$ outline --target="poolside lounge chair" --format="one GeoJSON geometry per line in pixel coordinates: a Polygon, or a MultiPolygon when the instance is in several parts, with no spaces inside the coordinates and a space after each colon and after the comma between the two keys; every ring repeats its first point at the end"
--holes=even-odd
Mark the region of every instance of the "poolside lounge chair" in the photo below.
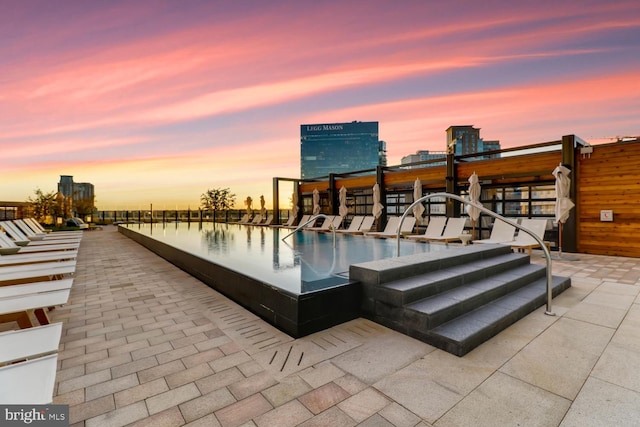
{"type": "Polygon", "coordinates": [[[57,353],[61,336],[62,322],[49,325],[14,331],[0,332],[0,401],[4,404],[48,404],[52,402],[57,368],[57,353]]]}
{"type": "MultiPolygon", "coordinates": [[[[400,217],[390,217],[385,227],[384,231],[380,232],[367,232],[363,234],[368,237],[385,238],[392,238],[397,236],[398,228],[400,224],[400,217]]],[[[416,218],[412,216],[407,216],[404,220],[401,227],[400,232],[401,235],[411,233],[415,225],[416,218]]]]}
{"type": "Polygon", "coordinates": [[[36,244],[28,244],[24,246],[19,245],[3,231],[0,231],[0,255],[13,254],[19,254],[37,252],[69,250],[73,250],[77,251],[80,243],[76,242],[40,245],[36,244]]]}
{"type": "Polygon", "coordinates": [[[298,225],[294,225],[286,226],[281,227],[281,228],[294,229],[310,220],[311,216],[312,215],[303,215],[298,223],[298,225]]]}
{"type": "Polygon", "coordinates": [[[20,253],[9,255],[0,255],[0,267],[12,265],[27,264],[56,261],[72,260],[77,257],[77,251],[49,251],[47,252],[37,252],[25,254],[20,253]]]}
{"type": "Polygon", "coordinates": [[[28,225],[37,233],[50,234],[57,237],[64,236],[83,236],[83,230],[65,231],[56,231],[55,233],[51,234],[52,233],[52,230],[46,229],[37,221],[33,218],[24,218],[23,221],[28,225]]]}
{"type": "Polygon", "coordinates": [[[495,219],[491,233],[489,238],[485,239],[473,240],[473,243],[485,243],[504,244],[508,244],[514,241],[515,233],[516,230],[515,227],[499,219],[495,219]]]}
{"type": "Polygon", "coordinates": [[[354,216],[351,221],[349,227],[346,229],[342,229],[336,230],[337,233],[350,234],[352,234],[359,231],[359,229],[364,219],[364,216],[354,216]]]}
{"type": "Polygon", "coordinates": [[[429,221],[426,230],[424,234],[416,235],[408,235],[403,237],[413,240],[427,240],[433,238],[437,238],[441,237],[447,221],[447,217],[443,216],[432,216],[429,221]]]}
{"type": "Polygon", "coordinates": [[[273,215],[271,214],[269,214],[265,220],[266,221],[262,222],[254,225],[268,226],[271,225],[274,219],[273,215]]]}
{"type": "Polygon", "coordinates": [[[29,313],[32,313],[41,325],[48,324],[49,320],[46,311],[48,307],[59,306],[67,303],[70,292],[73,282],[72,278],[50,281],[31,282],[7,286],[0,286],[0,322],[16,321],[21,328],[27,328],[33,326],[29,313]]]}
{"type": "Polygon", "coordinates": [[[296,219],[296,217],[292,215],[287,219],[287,222],[283,224],[276,225],[272,225],[270,224],[271,227],[276,228],[287,228],[292,227],[296,219]]]}
{"type": "Polygon", "coordinates": [[[460,236],[463,233],[467,218],[461,217],[463,218],[450,218],[448,219],[444,230],[441,236],[437,237],[423,237],[422,241],[431,242],[442,242],[447,243],[457,241],[461,241],[460,236]]]}
{"type": "Polygon", "coordinates": [[[33,264],[24,264],[8,266],[4,266],[0,268],[0,287],[8,285],[18,284],[32,282],[36,280],[44,280],[61,279],[67,276],[75,273],[76,264],[76,260],[69,260],[71,261],[45,262],[33,264]]]}
{"type": "Polygon", "coordinates": [[[367,236],[374,236],[384,234],[388,234],[395,233],[396,230],[399,223],[399,217],[395,216],[389,216],[384,230],[379,232],[377,231],[373,231],[365,232],[364,235],[367,236]]]}
{"type": "Polygon", "coordinates": [[[328,231],[330,226],[332,225],[334,217],[333,215],[328,215],[325,219],[324,217],[322,224],[319,226],[315,226],[305,227],[304,230],[315,231],[328,231]]]}
{"type": "Polygon", "coordinates": [[[38,241],[43,240],[81,240],[83,235],[76,233],[72,235],[60,233],[61,234],[51,234],[43,232],[36,231],[22,219],[13,220],[13,222],[30,240],[34,240],[38,241]]]}
{"type": "Polygon", "coordinates": [[[44,229],[44,227],[37,221],[33,218],[24,218],[24,220],[34,231],[44,233],[50,233],[53,231],[50,229],[44,229]]]}
{"type": "Polygon", "coordinates": [[[31,238],[22,232],[20,228],[13,221],[0,221],[0,226],[8,233],[18,246],[35,245],[71,244],[79,246],[80,240],[57,239],[31,238]]]}
{"type": "Polygon", "coordinates": [[[4,233],[0,231],[0,255],[20,254],[38,253],[43,252],[60,251],[64,250],[77,252],[78,248],[78,244],[65,244],[47,245],[25,246],[18,246],[8,237],[4,233]]]}
{"type": "Polygon", "coordinates": [[[250,215],[248,214],[244,214],[239,221],[235,222],[238,224],[248,224],[251,222],[250,219],[250,215]]]}
{"type": "Polygon", "coordinates": [[[375,221],[375,217],[373,216],[365,216],[358,230],[359,231],[350,232],[346,234],[352,234],[361,235],[372,230],[375,221]]]}
{"type": "MultiPolygon", "coordinates": [[[[527,233],[519,230],[515,240],[511,244],[512,249],[522,252],[526,249],[531,257],[532,249],[540,247],[540,244],[532,237],[527,233]]],[[[541,239],[543,240],[548,220],[546,219],[523,219],[521,223],[523,227],[528,229],[541,239]]]]}
{"type": "Polygon", "coordinates": [[[333,216],[331,222],[326,230],[318,230],[316,231],[323,232],[331,232],[332,227],[334,231],[338,231],[342,223],[343,219],[343,217],[339,215],[335,215],[337,216],[333,216]]]}
{"type": "Polygon", "coordinates": [[[259,224],[262,220],[263,219],[261,214],[256,214],[250,224],[253,225],[259,224]]]}

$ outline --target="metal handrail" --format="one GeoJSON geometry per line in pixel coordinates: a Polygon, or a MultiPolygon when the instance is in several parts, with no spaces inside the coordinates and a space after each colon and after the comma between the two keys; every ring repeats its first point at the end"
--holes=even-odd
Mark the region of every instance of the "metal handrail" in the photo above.
{"type": "MultiPolygon", "coordinates": [[[[309,220],[302,224],[297,226],[295,229],[281,239],[283,241],[288,237],[294,234],[300,230],[310,223],[314,222],[319,218],[323,217],[321,218],[329,219],[328,215],[322,214],[318,214],[318,215],[311,217],[309,220]]],[[[329,227],[329,228],[332,232],[333,236],[333,246],[335,249],[336,245],[336,236],[335,227],[331,223],[329,227]]]]}
{"type": "Polygon", "coordinates": [[[506,218],[484,207],[483,205],[467,200],[460,196],[444,192],[439,193],[433,193],[422,197],[414,202],[406,209],[401,218],[397,227],[396,233],[397,247],[397,252],[396,256],[400,256],[400,231],[405,217],[411,212],[413,207],[425,200],[436,197],[443,197],[453,199],[465,204],[472,206],[478,209],[482,212],[507,223],[528,234],[536,240],[540,245],[546,258],[547,280],[547,301],[545,315],[556,316],[552,311],[552,264],[551,255],[543,240],[530,230],[513,221],[506,218]]]}

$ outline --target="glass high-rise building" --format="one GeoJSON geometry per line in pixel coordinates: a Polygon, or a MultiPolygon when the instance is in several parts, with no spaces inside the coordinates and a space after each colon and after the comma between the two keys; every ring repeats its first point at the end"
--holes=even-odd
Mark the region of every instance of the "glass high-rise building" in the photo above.
{"type": "Polygon", "coordinates": [[[356,121],[347,123],[315,124],[301,124],[301,179],[327,176],[331,173],[343,173],[374,168],[379,165],[386,165],[386,147],[384,141],[380,141],[378,131],[379,127],[378,122],[361,122],[356,121]]]}

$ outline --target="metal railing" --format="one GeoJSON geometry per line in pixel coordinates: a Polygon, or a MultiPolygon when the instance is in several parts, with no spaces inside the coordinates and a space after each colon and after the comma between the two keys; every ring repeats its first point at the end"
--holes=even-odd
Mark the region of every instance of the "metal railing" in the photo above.
{"type": "Polygon", "coordinates": [[[433,193],[422,197],[414,202],[406,209],[401,218],[397,227],[396,233],[397,251],[396,256],[400,256],[400,247],[401,227],[406,216],[411,212],[413,207],[426,200],[436,197],[443,197],[456,200],[464,204],[472,206],[478,209],[482,212],[497,219],[505,222],[528,234],[536,240],[540,245],[546,259],[547,301],[545,315],[555,316],[552,310],[552,299],[553,295],[552,282],[552,262],[550,252],[543,240],[530,230],[513,221],[506,218],[484,207],[483,205],[467,200],[460,196],[448,193],[441,192],[439,193],[433,193]]]}
{"type": "MultiPolygon", "coordinates": [[[[309,220],[302,224],[300,224],[292,231],[280,239],[284,240],[288,237],[305,228],[308,224],[313,223],[319,218],[331,219],[327,215],[323,214],[319,214],[310,218],[309,220]]],[[[336,231],[332,223],[329,227],[333,235],[333,247],[335,251],[336,245],[336,231]]]]}

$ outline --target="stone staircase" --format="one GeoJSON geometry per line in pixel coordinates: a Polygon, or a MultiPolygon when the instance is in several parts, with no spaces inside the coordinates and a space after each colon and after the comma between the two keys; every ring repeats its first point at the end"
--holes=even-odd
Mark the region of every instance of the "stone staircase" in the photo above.
{"type": "MultiPolygon", "coordinates": [[[[363,294],[362,312],[364,316],[386,326],[456,355],[462,356],[526,315],[546,303],[546,269],[544,265],[531,264],[528,254],[513,253],[509,246],[482,244],[466,246],[450,246],[445,250],[439,250],[423,254],[406,256],[354,265],[350,266],[350,280],[361,282],[363,294]]],[[[570,286],[570,278],[553,276],[552,280],[554,297],[570,286]]]]}

